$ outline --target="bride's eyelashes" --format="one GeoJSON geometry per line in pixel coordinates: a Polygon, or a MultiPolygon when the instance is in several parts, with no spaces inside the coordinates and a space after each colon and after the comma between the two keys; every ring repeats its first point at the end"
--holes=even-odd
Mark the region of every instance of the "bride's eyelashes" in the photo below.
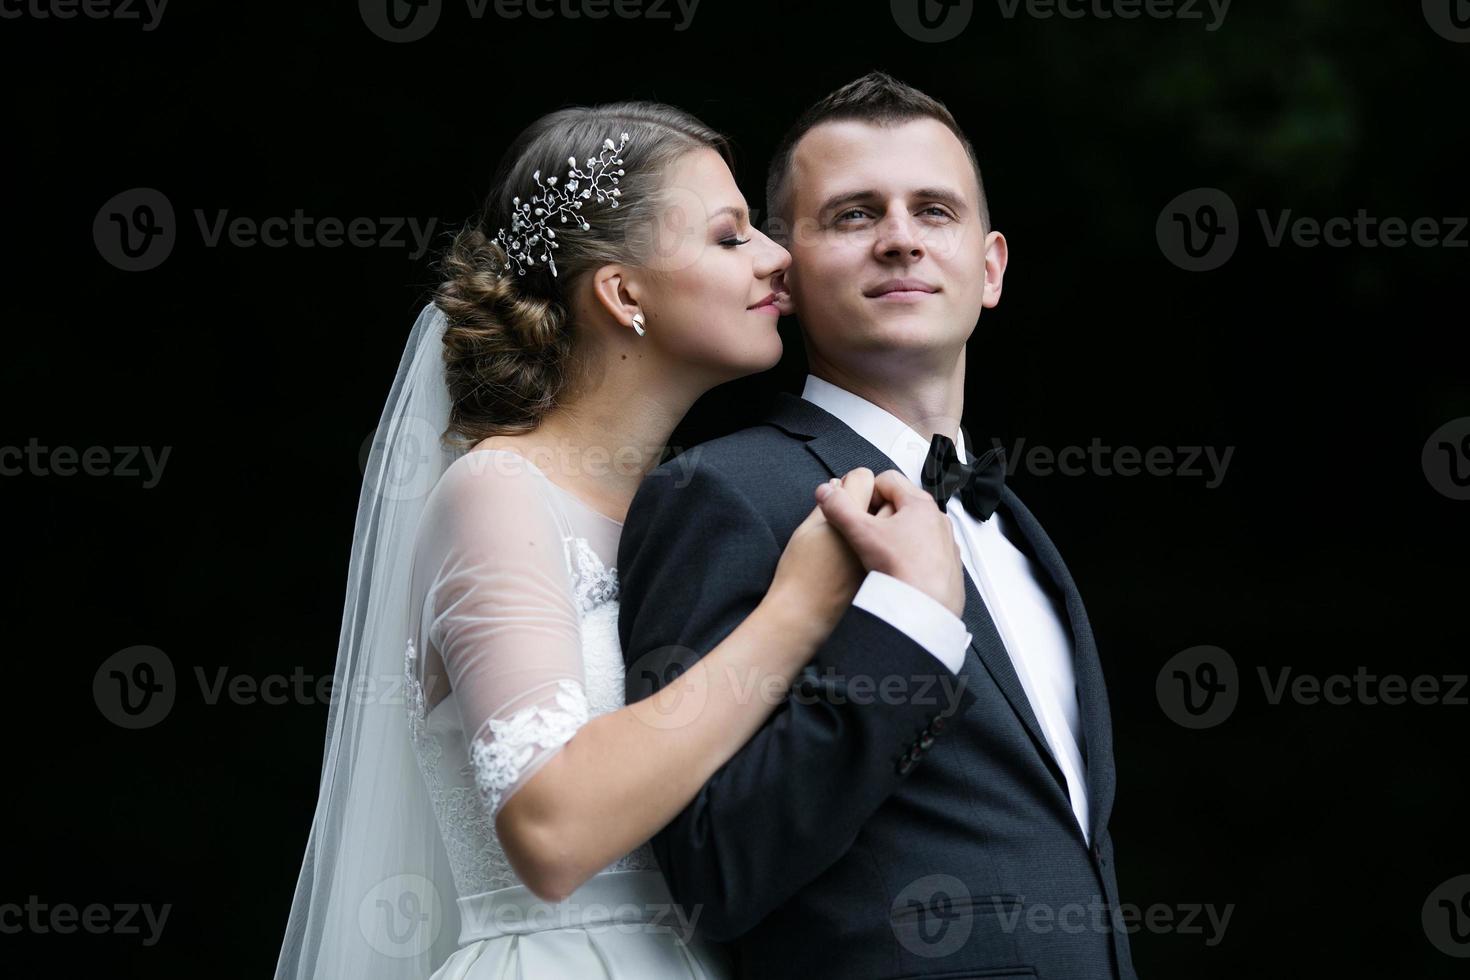
{"type": "Polygon", "coordinates": [[[749,243],[751,239],[742,239],[734,235],[730,235],[719,240],[720,245],[727,248],[735,248],[749,243]]]}

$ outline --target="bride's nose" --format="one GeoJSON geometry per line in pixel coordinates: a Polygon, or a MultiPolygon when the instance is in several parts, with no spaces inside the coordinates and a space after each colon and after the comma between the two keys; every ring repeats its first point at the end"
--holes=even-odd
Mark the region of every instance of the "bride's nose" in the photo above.
{"type": "MultiPolygon", "coordinates": [[[[754,270],[757,277],[761,279],[783,277],[791,262],[791,255],[785,248],[761,233],[763,247],[760,251],[754,270]]],[[[773,284],[773,289],[780,292],[783,287],[773,284]]]]}

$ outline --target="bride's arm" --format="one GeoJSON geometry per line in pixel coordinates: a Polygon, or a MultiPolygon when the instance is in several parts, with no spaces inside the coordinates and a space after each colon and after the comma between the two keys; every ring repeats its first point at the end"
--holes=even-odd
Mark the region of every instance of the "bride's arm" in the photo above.
{"type": "MultiPolygon", "coordinates": [[[[439,560],[430,593],[430,638],[439,651],[468,737],[476,780],[505,852],[519,878],[541,899],[559,901],[597,872],[646,841],[690,803],[705,782],[757,731],[786,694],[789,685],[844,613],[864,573],[845,543],[815,512],[789,543],[766,594],[721,643],[653,697],[587,721],[581,636],[562,528],[534,475],[476,474],[465,469],[448,480],[421,534],[439,560]]],[[[689,570],[694,576],[719,567],[719,556],[711,554],[706,568],[689,570]]],[[[867,504],[870,488],[852,489],[867,504]]],[[[774,539],[749,546],[776,549],[774,539]]]]}
{"type": "Polygon", "coordinates": [[[829,633],[838,616],[817,616],[794,588],[773,587],[751,613],[722,643],[651,697],[589,721],[501,810],[496,826],[506,852],[522,881],[541,898],[558,902],[601,869],[643,843],[687,806],[704,783],[756,732],[773,709],[784,700],[791,681],[829,633]]]}

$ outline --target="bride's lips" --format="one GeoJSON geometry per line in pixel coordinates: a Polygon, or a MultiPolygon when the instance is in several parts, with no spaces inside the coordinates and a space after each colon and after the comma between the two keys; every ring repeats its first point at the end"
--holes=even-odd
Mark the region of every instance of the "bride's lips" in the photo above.
{"type": "Polygon", "coordinates": [[[755,304],[746,308],[752,312],[781,313],[781,305],[787,294],[783,293],[772,292],[755,304]]]}

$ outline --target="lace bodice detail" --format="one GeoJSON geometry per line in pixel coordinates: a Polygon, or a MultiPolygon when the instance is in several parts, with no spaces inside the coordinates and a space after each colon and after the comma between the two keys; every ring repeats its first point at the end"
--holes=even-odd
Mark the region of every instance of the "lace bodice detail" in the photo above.
{"type": "Polygon", "coordinates": [[[617,569],[607,567],[584,538],[568,537],[564,542],[567,554],[568,565],[573,570],[574,580],[573,594],[582,613],[586,614],[607,603],[616,601],[618,593],[617,569]]]}
{"type": "MultiPolygon", "coordinates": [[[[619,525],[592,512],[582,512],[548,481],[534,488],[560,539],[555,565],[560,582],[536,578],[537,569],[508,568],[504,571],[535,580],[534,587],[519,589],[508,583],[484,602],[474,601],[487,580],[483,563],[475,565],[477,590],[456,590],[453,569],[462,574],[467,562],[444,562],[427,591],[422,625],[407,642],[405,662],[410,733],[461,897],[520,884],[496,836],[494,818],[508,799],[590,719],[625,706],[624,669],[617,629],[618,576],[582,531],[599,534],[604,553],[614,553],[619,525]],[[426,660],[441,658],[454,690],[435,705],[425,693],[426,660]],[[484,661],[491,657],[513,662],[497,665],[460,663],[465,659],[484,661]],[[474,631],[453,620],[468,618],[473,610],[474,631]],[[461,691],[473,684],[481,690],[461,691]]],[[[657,866],[646,843],[605,870],[649,870],[657,866]]],[[[527,531],[521,519],[496,529],[503,547],[514,547],[508,534],[527,531]]],[[[553,563],[545,547],[538,546],[529,561],[553,563]]]]}

